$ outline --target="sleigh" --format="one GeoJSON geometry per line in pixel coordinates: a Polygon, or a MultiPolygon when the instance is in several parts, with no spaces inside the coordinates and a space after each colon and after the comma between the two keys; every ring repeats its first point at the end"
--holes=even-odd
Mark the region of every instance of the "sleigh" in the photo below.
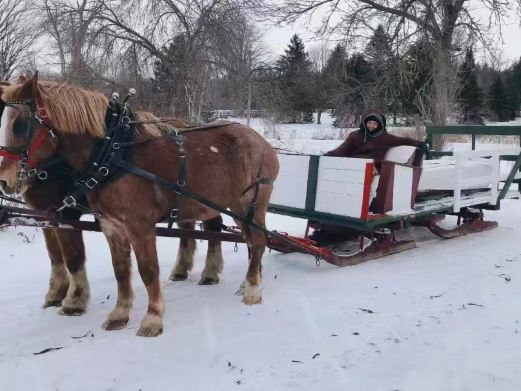
{"type": "MultiPolygon", "coordinates": [[[[410,147],[392,148],[378,171],[374,160],[294,154],[279,154],[280,172],[274,186],[269,212],[308,220],[304,236],[298,237],[282,232],[265,230],[270,248],[285,253],[296,251],[313,255],[319,263],[320,258],[336,266],[347,266],[414,248],[416,244],[414,240],[396,239],[406,227],[423,226],[439,237],[448,239],[496,228],[497,222],[484,220],[484,210],[498,210],[502,199],[519,197],[521,148],[514,148],[490,151],[475,150],[476,135],[515,135],[521,138],[521,127],[427,127],[427,138],[430,142],[435,134],[464,134],[472,136],[472,150],[453,152],[431,151],[433,159],[423,160],[418,150],[410,147]],[[314,239],[313,232],[322,228],[334,227],[335,241],[324,244],[314,239]],[[457,216],[457,221],[454,227],[443,227],[442,222],[446,216],[457,216]]],[[[0,208],[0,227],[9,225],[94,231],[101,231],[97,221],[66,221],[58,213],[31,210],[19,205],[6,205],[4,196],[0,208]]],[[[156,229],[157,236],[176,237],[237,242],[244,242],[239,230],[233,227],[224,227],[224,233],[170,228],[160,224],[156,229]]],[[[199,200],[224,214],[231,214],[208,200],[199,200]]]]}
{"type": "MultiPolygon", "coordinates": [[[[422,161],[418,151],[411,147],[399,147],[391,149],[377,172],[373,160],[321,156],[279,155],[281,170],[271,199],[270,212],[309,220],[303,237],[291,237],[294,241],[302,242],[308,252],[320,252],[325,260],[339,266],[353,265],[367,260],[414,248],[415,240],[397,240],[397,234],[412,226],[423,226],[439,237],[448,239],[496,228],[497,222],[484,220],[484,210],[498,210],[502,199],[519,197],[519,170],[521,162],[520,148],[485,150],[475,150],[476,135],[521,135],[521,127],[500,128],[496,127],[427,127],[428,141],[436,134],[469,134],[472,139],[472,150],[450,153],[433,151],[433,159],[422,161]],[[324,244],[315,233],[332,230],[332,234],[324,244]],[[456,216],[454,225],[447,227],[444,220],[446,216],[456,216]],[[351,247],[346,249],[346,241],[350,237],[351,247]],[[517,190],[512,187],[513,183],[517,184],[517,190]]],[[[283,253],[297,249],[276,239],[271,239],[268,246],[283,253]]]]}

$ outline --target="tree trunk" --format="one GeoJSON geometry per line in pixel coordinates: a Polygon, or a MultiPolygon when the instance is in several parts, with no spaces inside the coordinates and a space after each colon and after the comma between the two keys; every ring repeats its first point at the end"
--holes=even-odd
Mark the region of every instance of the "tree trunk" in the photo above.
{"type": "Polygon", "coordinates": [[[247,126],[250,126],[251,114],[251,106],[252,92],[252,88],[251,77],[248,81],[248,85],[247,104],[246,116],[247,118],[247,126]]]}
{"type": "Polygon", "coordinates": [[[321,116],[322,112],[323,111],[319,110],[317,112],[317,124],[321,124],[321,116]]]}
{"type": "MultiPolygon", "coordinates": [[[[436,55],[434,61],[433,88],[431,102],[431,118],[434,125],[443,126],[447,124],[447,117],[449,116],[454,99],[455,83],[452,66],[450,51],[450,47],[443,47],[446,45],[441,45],[436,51],[436,55]]],[[[441,150],[443,146],[443,140],[441,136],[435,136],[433,140],[433,149],[437,150],[441,150]]]]}

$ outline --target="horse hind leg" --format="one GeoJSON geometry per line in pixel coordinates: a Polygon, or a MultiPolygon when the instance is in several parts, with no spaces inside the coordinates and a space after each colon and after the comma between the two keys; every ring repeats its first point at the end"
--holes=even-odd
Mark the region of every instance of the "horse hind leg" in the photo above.
{"type": "Polygon", "coordinates": [[[56,231],[51,229],[43,229],[44,238],[51,263],[51,273],[49,281],[49,286],[42,309],[54,306],[60,306],[67,293],[69,286],[69,277],[56,234],[56,231]]]}
{"type": "Polygon", "coordinates": [[[119,226],[107,221],[101,221],[100,225],[107,239],[111,253],[114,272],[116,278],[118,289],[116,306],[107,317],[106,321],[103,323],[102,328],[106,330],[118,330],[124,328],[128,322],[129,318],[129,314],[133,303],[133,295],[131,283],[131,259],[130,255],[131,251],[130,243],[123,227],[119,226]]]}
{"type": "MultiPolygon", "coordinates": [[[[250,305],[262,303],[262,277],[261,273],[262,269],[262,257],[264,253],[266,245],[266,236],[264,232],[247,225],[243,223],[242,231],[248,246],[249,265],[243,285],[244,286],[243,303],[250,305]]],[[[263,185],[259,187],[252,218],[253,222],[262,227],[265,227],[265,217],[270,196],[272,189],[271,185],[263,185]]],[[[254,193],[249,192],[241,198],[241,211],[243,216],[247,214],[252,204],[254,193]]]]}
{"type": "MultiPolygon", "coordinates": [[[[202,272],[200,282],[199,280],[199,285],[211,285],[218,284],[223,268],[223,258],[221,241],[215,240],[208,240],[208,249],[204,268],[202,272]]],[[[221,232],[223,220],[221,216],[217,217],[203,222],[205,231],[216,232],[221,232]]]]}
{"type": "Polygon", "coordinates": [[[70,231],[63,230],[55,232],[58,240],[63,257],[66,263],[70,278],[70,284],[66,296],[62,302],[62,308],[59,314],[66,315],[82,315],[86,310],[90,295],[90,290],[85,267],[85,251],[83,239],[81,231],[70,231]]]}
{"type": "MultiPolygon", "coordinates": [[[[194,262],[194,256],[196,248],[196,242],[194,239],[180,238],[177,256],[175,265],[170,275],[169,279],[173,281],[183,281],[187,279],[188,273],[192,270],[194,262]]],[[[184,229],[195,229],[195,223],[178,223],[179,228],[184,229]]]]}

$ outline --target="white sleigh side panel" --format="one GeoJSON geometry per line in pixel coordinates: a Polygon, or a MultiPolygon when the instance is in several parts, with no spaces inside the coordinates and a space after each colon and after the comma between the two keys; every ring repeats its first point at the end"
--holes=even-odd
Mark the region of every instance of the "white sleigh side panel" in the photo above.
{"type": "Polygon", "coordinates": [[[364,215],[364,206],[368,206],[364,201],[364,197],[368,198],[370,193],[366,188],[370,189],[372,178],[372,165],[373,161],[368,159],[347,158],[329,157],[325,156],[320,158],[320,162],[318,172],[317,189],[315,207],[315,211],[351,217],[360,218],[364,215]],[[368,167],[370,163],[370,178],[366,180],[366,171],[368,167]],[[369,179],[369,183],[365,182],[369,179]]]}
{"type": "Polygon", "coordinates": [[[280,168],[278,177],[275,183],[273,191],[271,196],[270,203],[304,210],[306,201],[307,187],[310,156],[292,155],[288,155],[278,154],[280,168]]]}

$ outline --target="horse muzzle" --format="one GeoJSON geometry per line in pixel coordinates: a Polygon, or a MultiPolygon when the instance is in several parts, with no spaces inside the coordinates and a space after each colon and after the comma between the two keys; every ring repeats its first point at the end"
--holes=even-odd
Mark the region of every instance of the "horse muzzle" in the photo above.
{"type": "Polygon", "coordinates": [[[27,186],[21,186],[21,189],[18,189],[18,192],[15,186],[9,186],[7,182],[3,180],[0,180],[0,191],[6,195],[21,195],[26,190],[27,186]]]}

